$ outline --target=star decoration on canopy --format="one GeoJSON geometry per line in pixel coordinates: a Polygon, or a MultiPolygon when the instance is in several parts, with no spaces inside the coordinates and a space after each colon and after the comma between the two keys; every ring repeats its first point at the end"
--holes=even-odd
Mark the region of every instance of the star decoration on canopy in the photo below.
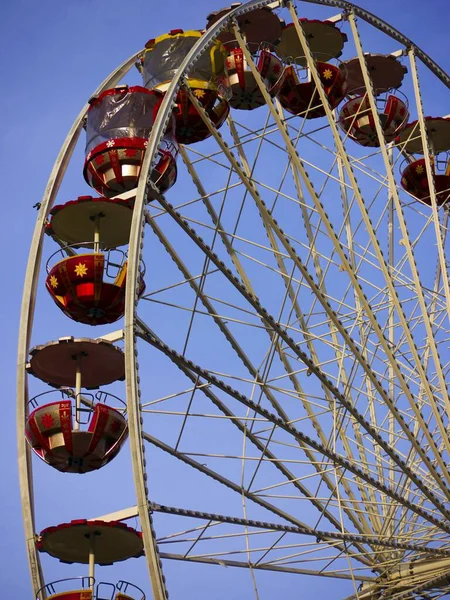
{"type": "Polygon", "coordinates": [[[51,275],[49,280],[51,287],[55,289],[56,288],[58,287],[58,281],[55,275],[51,275]]]}
{"type": "Polygon", "coordinates": [[[75,267],[75,274],[80,277],[82,277],[86,274],[88,270],[85,264],[83,263],[78,263],[75,267]]]}
{"type": "Polygon", "coordinates": [[[417,165],[415,169],[416,173],[419,175],[421,175],[424,171],[424,169],[422,165],[417,165]]]}
{"type": "Polygon", "coordinates": [[[323,73],[323,77],[328,80],[332,78],[333,73],[332,73],[331,69],[325,69],[323,73]]]}
{"type": "Polygon", "coordinates": [[[193,93],[195,97],[199,98],[203,98],[205,95],[205,91],[201,89],[197,88],[198,89],[195,89],[193,93]]]}

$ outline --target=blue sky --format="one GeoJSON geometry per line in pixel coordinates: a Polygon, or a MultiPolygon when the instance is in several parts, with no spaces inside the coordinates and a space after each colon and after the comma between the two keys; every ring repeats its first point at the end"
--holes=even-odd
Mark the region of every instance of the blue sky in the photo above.
{"type": "MultiPolygon", "coordinates": [[[[156,2],[108,0],[68,0],[64,2],[17,0],[2,7],[0,30],[2,89],[0,103],[3,120],[1,127],[0,164],[4,186],[2,247],[3,259],[2,309],[0,313],[2,333],[2,401],[3,419],[0,508],[3,520],[0,548],[0,588],[4,597],[20,600],[31,598],[22,529],[16,460],[15,385],[16,344],[22,286],[27,255],[36,213],[33,204],[40,201],[53,162],[72,121],[98,84],[113,68],[138,49],[150,38],[175,28],[202,28],[207,12],[223,7],[222,0],[195,0],[191,2],[156,2]]],[[[377,14],[409,37],[445,69],[449,71],[448,34],[450,8],[447,0],[436,0],[426,3],[415,0],[382,1],[364,0],[359,5],[377,14]]],[[[50,496],[64,503],[63,490],[59,489],[60,475],[47,473],[44,465],[37,473],[46,478],[50,496]]],[[[186,580],[187,589],[191,590],[191,574],[199,569],[180,566],[179,571],[186,580]]],[[[170,598],[188,598],[178,584],[170,598]]],[[[304,5],[307,16],[314,14],[314,5],[304,5]]],[[[131,487],[131,477],[125,477],[124,484],[131,487]]],[[[39,329],[45,332],[45,322],[40,322],[39,329]]],[[[80,502],[85,510],[89,502],[80,502]]],[[[102,475],[102,482],[112,475],[102,475]]]]}

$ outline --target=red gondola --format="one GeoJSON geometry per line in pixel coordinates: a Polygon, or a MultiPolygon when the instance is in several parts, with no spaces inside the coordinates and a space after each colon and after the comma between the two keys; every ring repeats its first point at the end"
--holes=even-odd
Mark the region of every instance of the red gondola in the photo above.
{"type": "MultiPolygon", "coordinates": [[[[290,65],[285,68],[285,72],[282,85],[278,95],[279,101],[286,110],[292,114],[304,116],[309,119],[325,116],[326,112],[324,107],[320,99],[318,91],[308,69],[308,78],[305,82],[300,80],[293,65],[290,65]]],[[[321,81],[331,109],[334,109],[345,96],[347,91],[347,85],[344,73],[336,66],[332,64],[318,61],[317,67],[321,81]]]]}
{"type": "MultiPolygon", "coordinates": [[[[289,23],[282,28],[280,43],[276,47],[277,54],[289,63],[285,70],[284,79],[278,97],[283,107],[292,114],[305,116],[305,118],[314,118],[321,117],[326,114],[313,79],[294,23],[289,23]],[[300,75],[302,67],[306,77],[300,75]]],[[[336,59],[341,55],[347,36],[339,30],[333,22],[307,19],[299,19],[298,24],[303,31],[308,43],[311,54],[315,60],[321,81],[330,106],[333,110],[345,96],[347,92],[347,86],[345,72],[335,65],[327,62],[331,59],[336,59]]]]}
{"type": "MultiPolygon", "coordinates": [[[[377,106],[377,115],[380,121],[386,143],[392,142],[406,126],[409,116],[407,98],[400,92],[402,98],[391,92],[401,86],[406,69],[394,55],[370,54],[365,54],[365,60],[377,106]]],[[[347,93],[350,99],[342,108],[339,115],[339,125],[346,133],[350,139],[365,147],[376,147],[380,145],[376,131],[375,116],[371,110],[359,57],[355,57],[343,63],[342,69],[345,70],[348,87],[347,93]]]]}
{"type": "MultiPolygon", "coordinates": [[[[186,55],[202,35],[200,31],[185,31],[178,29],[148,41],[146,45],[146,49],[141,61],[140,69],[142,73],[145,87],[156,92],[165,93],[186,55]]],[[[209,52],[204,53],[186,79],[187,86],[202,106],[217,129],[222,126],[229,113],[229,106],[225,95],[222,91],[222,85],[225,51],[221,43],[216,40],[209,52]]],[[[188,144],[201,141],[210,136],[210,132],[196,109],[190,100],[186,90],[180,88],[176,100],[177,107],[174,113],[176,138],[179,143],[188,144]]]]}
{"type": "MultiPolygon", "coordinates": [[[[225,69],[227,80],[227,84],[230,88],[232,96],[229,101],[231,106],[236,109],[248,110],[252,110],[265,104],[265,100],[256,80],[240,48],[230,48],[228,56],[225,63],[225,69]]],[[[284,69],[281,60],[273,53],[268,48],[258,48],[254,55],[255,63],[267,90],[271,96],[275,96],[279,91],[282,85],[284,69]]]]}
{"type": "MultiPolygon", "coordinates": [[[[48,269],[46,287],[55,303],[67,316],[75,321],[91,325],[98,325],[112,323],[123,317],[125,305],[125,291],[127,272],[127,262],[122,260],[120,264],[113,263],[110,259],[105,259],[105,254],[98,252],[86,254],[77,254],[64,258],[48,269]],[[114,278],[109,275],[114,268],[116,273],[114,278]]],[[[145,286],[142,272],[141,276],[140,295],[144,292],[145,286]]],[[[115,250],[123,257],[123,253],[115,250]]]]}
{"type": "MultiPolygon", "coordinates": [[[[87,117],[86,130],[87,134],[86,157],[84,168],[84,176],[88,184],[103,196],[112,197],[137,187],[148,139],[162,100],[162,94],[137,86],[132,87],[122,86],[105,91],[97,97],[91,99],[87,117]]],[[[161,193],[165,192],[175,183],[177,174],[176,159],[178,149],[170,126],[160,146],[157,162],[152,171],[151,178],[161,193]]]]}
{"type": "Polygon", "coordinates": [[[96,581],[90,577],[80,577],[63,579],[48,584],[37,593],[36,600],[71,600],[145,600],[145,594],[140,588],[126,581],[120,581],[115,584],[108,582],[96,581]],[[66,590],[62,591],[64,587],[70,587],[68,586],[79,587],[79,589],[66,590]]]}
{"type": "MultiPolygon", "coordinates": [[[[408,123],[396,139],[396,143],[400,149],[411,155],[416,154],[423,155],[431,151],[430,159],[436,195],[436,200],[438,207],[450,200],[450,163],[448,156],[450,149],[450,119],[439,117],[424,117],[424,123],[430,149],[423,147],[420,123],[416,121],[408,123]]],[[[427,175],[425,158],[420,158],[409,163],[402,172],[401,183],[403,188],[423,203],[431,205],[430,185],[427,175]]]]}
{"type": "MultiPolygon", "coordinates": [[[[402,172],[401,184],[404,189],[424,203],[431,206],[431,202],[429,181],[427,176],[426,169],[425,159],[424,158],[411,162],[402,172]]],[[[433,157],[431,163],[435,188],[437,205],[440,206],[450,199],[450,162],[444,173],[440,173],[436,172],[433,157]]]]}
{"type": "MultiPolygon", "coordinates": [[[[374,116],[371,110],[369,101],[366,95],[362,95],[351,99],[342,108],[339,115],[339,125],[347,134],[349,138],[363,146],[368,147],[380,146],[376,130],[374,116]]],[[[396,96],[390,94],[385,97],[377,98],[378,117],[380,120],[386,143],[392,142],[406,124],[409,116],[408,108],[405,101],[396,96]]]]}
{"type": "MultiPolygon", "coordinates": [[[[179,143],[186,144],[190,144],[202,141],[211,135],[207,127],[190,99],[187,91],[183,89],[179,89],[176,100],[177,108],[175,113],[176,131],[176,138],[179,143]]],[[[230,107],[225,95],[222,96],[218,89],[214,90],[197,87],[192,89],[192,93],[202,106],[206,112],[209,118],[217,129],[221,127],[228,116],[230,107]]]]}
{"type": "Polygon", "coordinates": [[[62,472],[85,473],[99,469],[108,463],[117,455],[128,435],[128,428],[126,420],[121,412],[103,403],[97,403],[92,411],[88,411],[90,415],[87,430],[76,428],[72,418],[72,401],[68,399],[62,399],[56,402],[40,406],[31,412],[27,419],[25,431],[27,440],[34,452],[49,465],[62,472]]]}

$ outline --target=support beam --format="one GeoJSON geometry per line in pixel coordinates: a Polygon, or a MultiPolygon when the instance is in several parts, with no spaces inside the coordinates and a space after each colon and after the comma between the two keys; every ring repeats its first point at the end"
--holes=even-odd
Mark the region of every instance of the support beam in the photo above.
{"type": "MultiPolygon", "coordinates": [[[[329,459],[336,464],[349,471],[359,478],[388,496],[393,500],[406,507],[443,531],[450,533],[450,526],[443,520],[438,519],[426,510],[417,507],[415,503],[406,500],[394,490],[380,482],[353,463],[319,443],[273,414],[228,385],[198,365],[187,359],[158,339],[150,329],[140,322],[141,331],[137,335],[162,352],[176,364],[187,368],[197,375],[204,379],[252,410],[291,435],[299,442],[307,445],[329,459]]],[[[268,314],[264,309],[263,313],[267,318],[268,314]]],[[[405,470],[407,465],[402,464],[405,470]]]]}
{"type": "Polygon", "coordinates": [[[329,578],[348,580],[354,580],[362,582],[371,582],[372,578],[360,575],[349,575],[344,573],[320,571],[302,569],[298,569],[291,567],[285,567],[267,564],[254,564],[250,562],[238,561],[229,559],[200,557],[186,557],[183,555],[161,552],[160,556],[164,559],[185,561],[227,567],[236,567],[245,568],[263,571],[269,571],[283,573],[288,573],[329,578]]]}
{"type": "MultiPolygon", "coordinates": [[[[181,259],[154,219],[147,215],[147,222],[152,229],[195,293],[212,316],[221,331],[235,352],[256,382],[261,385],[262,391],[273,406],[278,406],[275,396],[271,390],[264,383],[259,373],[225,323],[216,312],[213,305],[200,288],[181,259]]],[[[274,465],[299,491],[303,495],[309,498],[313,505],[338,531],[342,531],[342,524],[330,512],[323,503],[315,498],[313,493],[308,490],[306,486],[295,480],[293,475],[280,461],[275,461],[274,465]]],[[[222,401],[210,390],[204,390],[205,394],[222,413],[232,418],[232,422],[261,451],[263,455],[269,458],[276,458],[263,442],[253,435],[245,425],[241,423],[222,401]]],[[[349,515],[351,521],[361,534],[360,525],[357,517],[349,515]]],[[[189,370],[183,369],[184,374],[195,384],[196,378],[193,378],[189,370]]],[[[333,483],[324,475],[322,476],[331,492],[333,483]]],[[[286,421],[290,420],[280,410],[279,415],[286,421]]],[[[313,459],[307,448],[304,448],[307,456],[313,459]]],[[[250,283],[246,284],[245,277],[243,281],[247,290],[250,283]]],[[[238,257],[236,257],[237,264],[240,265],[238,257]]],[[[312,414],[313,421],[315,426],[314,415],[312,414]]],[[[242,279],[241,269],[239,273],[242,279]]],[[[208,210],[213,210],[210,206],[208,210]]]]}
{"type": "MultiPolygon", "coordinates": [[[[303,535],[308,536],[312,536],[325,542],[327,541],[340,540],[349,545],[357,542],[378,547],[409,551],[415,552],[422,555],[439,556],[447,557],[450,562],[450,550],[435,548],[429,548],[420,546],[416,544],[411,544],[393,541],[390,539],[383,540],[376,536],[369,537],[362,535],[346,533],[329,532],[281,524],[229,516],[219,514],[167,506],[153,503],[149,506],[151,511],[177,516],[181,516],[200,519],[213,522],[227,523],[233,525],[242,525],[242,526],[303,535]]],[[[429,560],[427,564],[431,564],[429,560]]]]}
{"type": "MultiPolygon", "coordinates": [[[[304,352],[300,350],[295,342],[288,334],[274,319],[262,305],[256,297],[249,294],[239,280],[229,271],[221,260],[211,250],[173,207],[160,195],[158,199],[163,207],[198,246],[222,272],[229,281],[244,296],[257,312],[265,320],[267,325],[277,332],[280,337],[317,378],[323,384],[330,390],[339,403],[347,409],[358,421],[374,440],[394,461],[400,469],[404,471],[429,500],[437,507],[446,518],[450,520],[450,513],[445,506],[429,488],[405,463],[373,427],[356,409],[328,378],[310,359],[304,352]]],[[[376,482],[376,486],[381,492],[386,488],[383,484],[376,482]]],[[[375,481],[372,477],[364,474],[363,480],[375,481]]],[[[275,417],[276,421],[284,428],[286,424],[275,417]]],[[[403,419],[401,419],[407,431],[412,434],[403,419]]],[[[424,456],[424,451],[419,446],[418,451],[424,456]]],[[[343,463],[350,465],[349,461],[342,459],[343,463]]],[[[398,410],[394,405],[393,409],[398,416],[398,410]]],[[[164,344],[160,344],[161,348],[167,348],[164,344]]],[[[147,341],[152,340],[152,333],[147,341]]],[[[416,507],[411,504],[415,511],[416,507]]],[[[148,337],[144,333],[144,338],[148,337]]],[[[362,470],[358,468],[358,473],[362,470]]],[[[169,352],[175,352],[169,349],[169,352]]]]}

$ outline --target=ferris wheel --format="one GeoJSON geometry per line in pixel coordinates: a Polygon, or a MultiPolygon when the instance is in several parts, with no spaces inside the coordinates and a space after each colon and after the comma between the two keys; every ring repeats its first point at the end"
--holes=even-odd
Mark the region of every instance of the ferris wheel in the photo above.
{"type": "Polygon", "coordinates": [[[300,593],[359,600],[441,598],[450,593],[450,400],[448,395],[450,291],[447,262],[450,166],[449,76],[409,39],[367,11],[341,0],[285,1],[254,0],[208,14],[198,30],[175,29],[153,38],[105,79],[80,113],[67,136],[52,171],[39,210],[25,279],[18,357],[18,427],[20,480],[28,560],[36,600],[161,600],[194,596],[181,581],[190,572],[198,598],[209,580],[217,598],[299,597],[300,593]],[[79,193],[65,197],[67,173],[76,173],[79,193]],[[318,17],[302,16],[313,5],[318,17]]]}

